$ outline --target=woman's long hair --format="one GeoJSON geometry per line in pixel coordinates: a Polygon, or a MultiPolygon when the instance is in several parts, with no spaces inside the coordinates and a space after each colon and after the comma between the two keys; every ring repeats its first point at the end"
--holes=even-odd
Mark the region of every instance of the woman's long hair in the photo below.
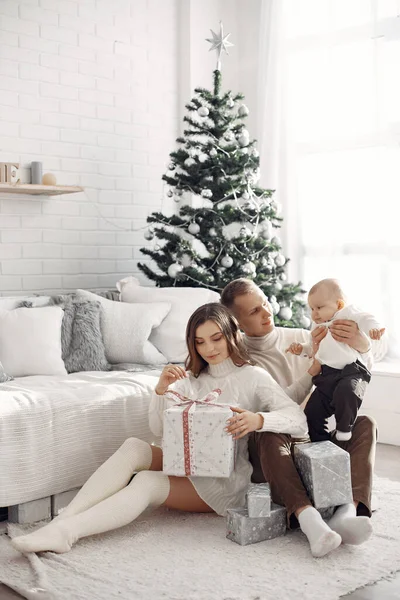
{"type": "Polygon", "coordinates": [[[234,316],[226,307],[219,303],[209,303],[199,307],[189,318],[186,330],[186,342],[188,350],[188,356],[185,362],[185,368],[191,371],[194,376],[198,377],[203,370],[208,367],[208,363],[201,357],[197,350],[195,340],[197,328],[201,325],[208,321],[213,321],[219,326],[227,342],[229,354],[234,363],[239,366],[252,363],[242,340],[242,335],[240,331],[238,322],[234,316]]]}

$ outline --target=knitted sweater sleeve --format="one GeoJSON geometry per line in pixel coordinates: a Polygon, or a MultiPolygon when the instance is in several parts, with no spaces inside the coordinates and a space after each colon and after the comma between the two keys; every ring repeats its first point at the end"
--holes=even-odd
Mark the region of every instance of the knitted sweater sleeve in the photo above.
{"type": "Polygon", "coordinates": [[[288,397],[284,391],[266,371],[257,368],[257,377],[255,395],[255,402],[261,409],[260,413],[264,420],[262,428],[257,431],[269,431],[275,433],[283,433],[292,435],[296,437],[302,437],[308,434],[307,423],[304,413],[300,407],[288,397]]]}
{"type": "MultiPolygon", "coordinates": [[[[292,384],[284,388],[285,393],[295,402],[299,405],[303,402],[311,390],[312,386],[312,376],[306,371],[311,365],[312,361],[308,362],[304,360],[304,353],[302,357],[293,357],[292,366],[297,365],[292,370],[294,380],[292,384]],[[304,372],[300,375],[299,372],[304,368],[304,372]]],[[[303,353],[305,345],[308,352],[307,344],[312,348],[312,340],[310,330],[291,329],[287,329],[282,329],[281,334],[282,338],[281,345],[282,352],[285,352],[286,349],[292,342],[303,343],[303,353]]]]}
{"type": "Polygon", "coordinates": [[[284,389],[285,393],[295,402],[299,405],[303,402],[311,390],[312,386],[312,376],[307,372],[306,372],[289,386],[284,389]]]}

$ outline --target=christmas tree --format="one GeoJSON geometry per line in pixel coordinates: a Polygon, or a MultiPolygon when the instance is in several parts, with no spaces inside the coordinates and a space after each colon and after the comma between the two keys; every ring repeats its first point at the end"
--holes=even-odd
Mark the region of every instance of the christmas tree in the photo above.
{"type": "Polygon", "coordinates": [[[138,263],[142,272],[159,287],[174,286],[199,286],[221,291],[228,282],[240,277],[250,277],[265,293],[273,308],[277,324],[292,327],[308,327],[310,322],[304,311],[301,285],[286,283],[285,267],[287,263],[277,231],[282,220],[278,202],[274,200],[272,190],[263,189],[257,185],[260,176],[258,151],[245,126],[245,119],[249,112],[241,93],[221,92],[220,56],[230,43],[224,35],[221,23],[219,36],[213,32],[212,48],[218,51],[217,69],[213,73],[214,87],[212,92],[203,88],[196,88],[194,96],[186,106],[184,135],[177,139],[178,148],[170,153],[168,171],[162,177],[166,184],[166,195],[177,203],[178,213],[168,217],[161,212],[154,212],[146,219],[150,226],[144,235],[147,240],[157,238],[158,242],[153,248],[142,248],[140,252],[152,258],[157,267],[154,272],[148,264],[138,263]]]}

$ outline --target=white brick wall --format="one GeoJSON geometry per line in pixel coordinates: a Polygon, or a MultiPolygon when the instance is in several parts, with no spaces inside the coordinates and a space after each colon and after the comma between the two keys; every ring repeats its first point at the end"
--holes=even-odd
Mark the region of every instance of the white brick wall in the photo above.
{"type": "Polygon", "coordinates": [[[178,104],[179,30],[178,0],[0,0],[0,161],[21,163],[24,182],[29,182],[29,165],[35,159],[43,162],[44,172],[53,171],[59,184],[85,186],[84,193],[49,198],[0,194],[0,295],[69,290],[79,287],[112,288],[118,279],[132,273],[139,276],[136,262],[141,259],[139,248],[146,244],[142,231],[132,231],[145,225],[146,216],[153,210],[167,209],[161,178],[179,130],[178,115],[184,111],[178,104]]]}

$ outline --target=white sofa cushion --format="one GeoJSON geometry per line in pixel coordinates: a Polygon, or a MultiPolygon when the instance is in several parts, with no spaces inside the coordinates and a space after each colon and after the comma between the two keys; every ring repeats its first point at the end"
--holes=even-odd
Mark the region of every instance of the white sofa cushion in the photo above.
{"type": "Polygon", "coordinates": [[[171,309],[171,304],[167,302],[152,303],[151,310],[148,304],[127,304],[107,299],[85,290],[78,289],[76,293],[78,299],[97,300],[102,305],[101,326],[106,356],[109,362],[113,364],[122,363],[161,364],[165,363],[166,359],[149,340],[152,329],[158,327],[171,309]]]}
{"type": "Polygon", "coordinates": [[[61,352],[61,327],[63,316],[63,311],[60,307],[52,306],[50,307],[39,307],[34,310],[27,308],[20,308],[13,310],[0,309],[0,359],[5,371],[9,375],[16,377],[34,375],[66,375],[66,371],[61,352]]]}
{"type": "Polygon", "coordinates": [[[190,316],[199,306],[212,302],[218,302],[220,297],[218,293],[205,288],[173,287],[158,288],[154,287],[142,287],[137,279],[133,277],[128,277],[119,281],[116,286],[120,293],[121,303],[154,303],[162,301],[169,302],[172,306],[170,312],[160,326],[153,330],[150,340],[170,362],[184,362],[187,356],[187,350],[185,338],[186,326],[190,316]]]}

